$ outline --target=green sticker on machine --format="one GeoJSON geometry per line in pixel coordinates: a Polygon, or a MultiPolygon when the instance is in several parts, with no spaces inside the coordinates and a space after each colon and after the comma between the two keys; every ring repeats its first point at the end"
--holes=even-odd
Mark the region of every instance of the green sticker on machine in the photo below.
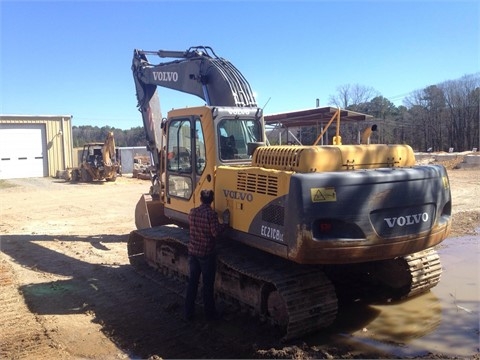
{"type": "Polygon", "coordinates": [[[336,201],[336,195],[335,188],[333,187],[328,187],[324,188],[312,188],[311,191],[311,196],[312,202],[329,202],[336,201]]]}

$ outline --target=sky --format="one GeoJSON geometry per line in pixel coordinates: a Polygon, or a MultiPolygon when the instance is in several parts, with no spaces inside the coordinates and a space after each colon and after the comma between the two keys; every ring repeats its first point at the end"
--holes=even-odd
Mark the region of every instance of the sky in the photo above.
{"type": "MultiPolygon", "coordinates": [[[[480,71],[480,0],[426,1],[362,1],[283,0],[231,1],[107,1],[22,1],[0,0],[0,114],[41,115],[72,115],[72,125],[109,126],[125,130],[143,125],[138,109],[131,67],[133,49],[185,51],[192,46],[211,46],[217,55],[228,60],[243,73],[256,95],[258,106],[265,107],[264,114],[270,114],[316,107],[317,98],[322,106],[330,106],[329,98],[336,95],[340,86],[357,84],[372,88],[398,106],[411,92],[480,71]]],[[[205,101],[194,96],[163,88],[158,88],[163,117],[172,108],[203,105],[205,101]]],[[[170,60],[150,57],[152,64],[170,60]]]]}

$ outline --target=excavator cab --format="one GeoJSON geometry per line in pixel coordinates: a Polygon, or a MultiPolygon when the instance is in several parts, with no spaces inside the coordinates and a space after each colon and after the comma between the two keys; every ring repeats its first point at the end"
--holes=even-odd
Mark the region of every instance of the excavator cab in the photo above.
{"type": "Polygon", "coordinates": [[[158,195],[151,194],[142,196],[136,209],[136,224],[139,229],[169,223],[188,224],[188,214],[190,209],[199,205],[201,189],[210,189],[215,190],[215,174],[219,166],[247,166],[251,165],[253,150],[260,145],[265,145],[265,134],[263,126],[263,115],[261,109],[255,108],[247,108],[235,109],[219,107],[204,106],[173,110],[169,112],[162,128],[163,151],[159,155],[159,163],[165,164],[162,174],[156,179],[160,184],[151,188],[162,189],[158,195]]]}
{"type": "Polygon", "coordinates": [[[164,215],[171,221],[188,224],[188,214],[191,208],[199,205],[200,193],[201,189],[210,189],[215,190],[215,173],[218,167],[224,165],[245,166],[251,164],[251,155],[248,144],[263,143],[265,137],[262,125],[261,111],[256,108],[246,108],[239,112],[232,113],[231,109],[205,106],[170,111],[164,128],[166,141],[164,159],[166,165],[164,174],[161,179],[163,191],[159,198],[160,206],[164,206],[164,215]]]}

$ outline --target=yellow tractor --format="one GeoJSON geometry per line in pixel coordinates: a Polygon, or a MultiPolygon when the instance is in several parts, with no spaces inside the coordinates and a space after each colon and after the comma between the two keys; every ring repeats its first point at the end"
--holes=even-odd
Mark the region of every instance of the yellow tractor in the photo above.
{"type": "Polygon", "coordinates": [[[120,165],[117,160],[113,132],[109,132],[104,143],[88,143],[84,145],[79,168],[67,169],[65,179],[68,181],[78,182],[76,181],[89,182],[102,180],[111,181],[115,181],[118,173],[120,165]]]}

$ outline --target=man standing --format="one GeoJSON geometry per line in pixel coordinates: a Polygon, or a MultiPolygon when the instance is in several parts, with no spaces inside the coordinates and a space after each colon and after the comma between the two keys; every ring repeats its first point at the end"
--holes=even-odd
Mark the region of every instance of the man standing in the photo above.
{"type": "Polygon", "coordinates": [[[190,235],[190,240],[188,245],[189,265],[189,278],[186,295],[185,308],[185,315],[187,320],[191,320],[195,312],[195,302],[197,294],[200,276],[202,273],[204,310],[206,318],[210,320],[217,318],[217,315],[214,298],[214,286],[216,270],[216,257],[215,246],[216,238],[228,227],[229,217],[228,209],[224,214],[223,219],[224,223],[220,224],[216,213],[211,206],[214,198],[214,194],[212,190],[202,190],[200,194],[201,205],[191,210],[189,215],[190,235]]]}

